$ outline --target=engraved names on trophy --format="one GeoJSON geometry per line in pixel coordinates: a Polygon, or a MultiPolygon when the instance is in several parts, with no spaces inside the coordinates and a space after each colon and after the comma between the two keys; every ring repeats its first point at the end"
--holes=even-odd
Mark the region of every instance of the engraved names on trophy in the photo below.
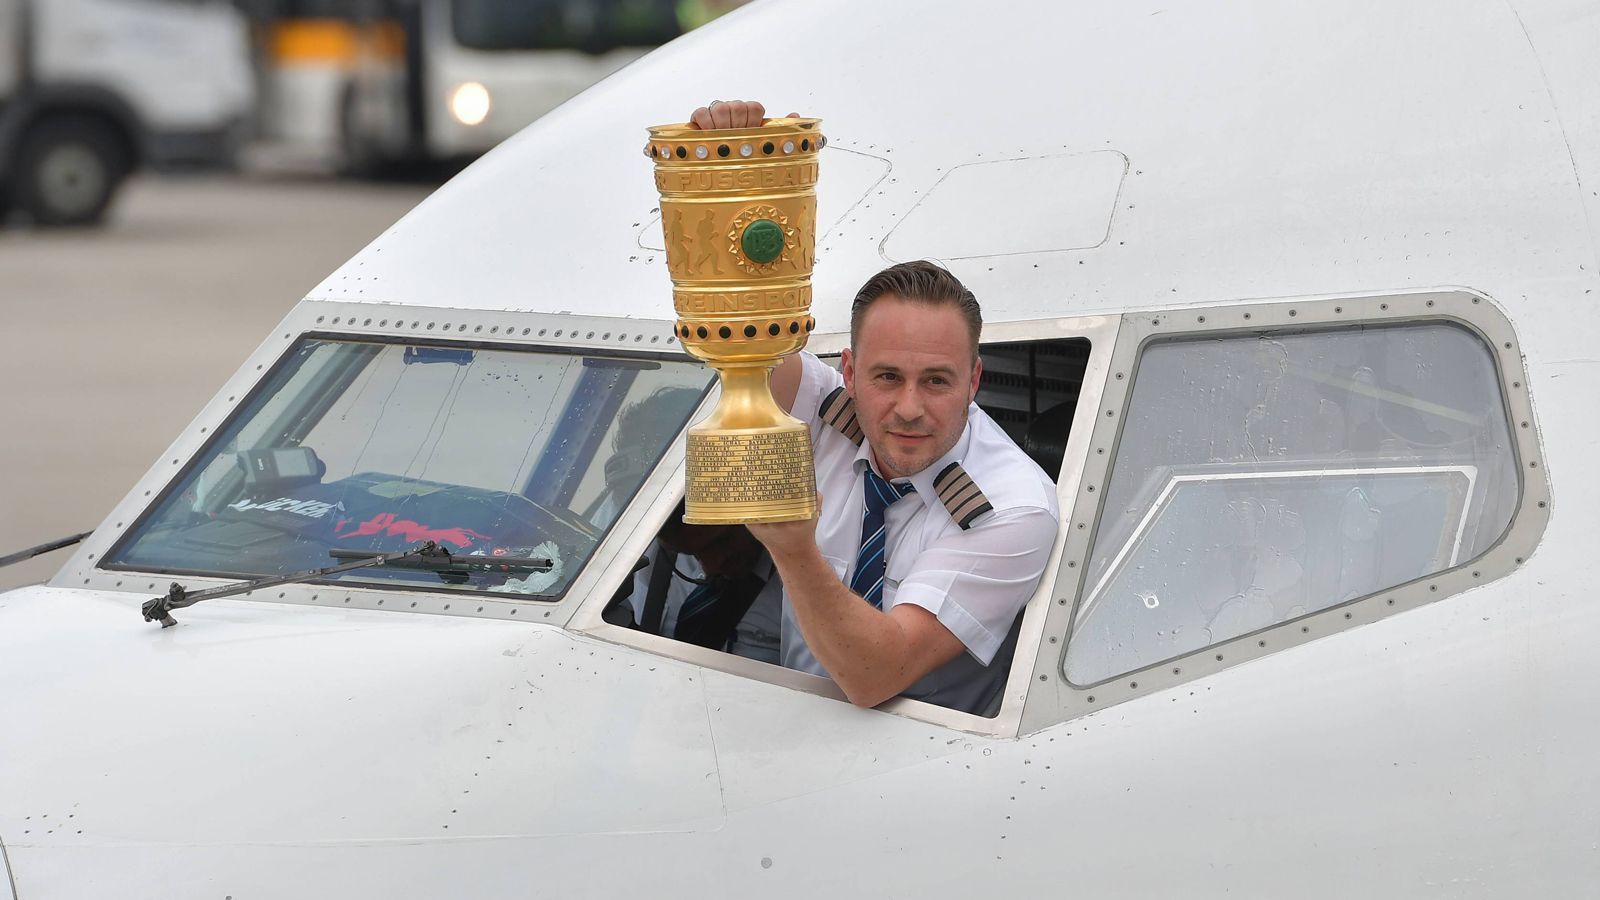
{"type": "Polygon", "coordinates": [[[751,505],[813,499],[815,494],[814,467],[810,452],[810,440],[807,431],[748,434],[692,434],[688,443],[686,464],[688,487],[702,503],[751,505]]]}

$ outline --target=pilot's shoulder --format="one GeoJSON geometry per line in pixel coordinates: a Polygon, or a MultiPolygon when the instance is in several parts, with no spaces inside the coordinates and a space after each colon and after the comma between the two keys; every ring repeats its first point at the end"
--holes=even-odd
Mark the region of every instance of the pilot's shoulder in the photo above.
{"type": "Polygon", "coordinates": [[[971,437],[967,451],[959,462],[949,464],[934,476],[934,487],[939,499],[957,525],[965,529],[981,524],[984,515],[992,510],[1035,508],[1058,514],[1054,482],[992,419],[980,410],[974,408],[969,415],[971,437]]]}
{"type": "Polygon", "coordinates": [[[839,386],[824,397],[819,405],[817,417],[821,422],[833,429],[857,446],[862,443],[864,435],[859,423],[853,399],[847,395],[844,386],[839,386]]]}

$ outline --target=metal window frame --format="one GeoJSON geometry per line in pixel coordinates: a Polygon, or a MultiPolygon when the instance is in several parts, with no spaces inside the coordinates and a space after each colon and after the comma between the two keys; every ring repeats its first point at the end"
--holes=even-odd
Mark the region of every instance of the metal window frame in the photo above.
{"type": "MultiPolygon", "coordinates": [[[[1095,420],[1105,390],[1121,320],[1119,316],[1081,316],[984,324],[982,345],[1080,338],[1090,341],[1090,349],[1056,492],[1065,516],[1081,480],[1095,420]]],[[[996,717],[990,718],[907,698],[893,698],[875,709],[968,733],[1005,738],[1017,736],[1033,679],[1032,674],[1042,660],[1054,658],[1045,637],[1066,530],[1059,529],[1041,583],[1026,605],[1015,654],[996,717]]],[[[620,585],[619,568],[571,618],[568,628],[609,642],[631,646],[694,665],[847,702],[843,692],[829,679],[756,661],[607,623],[600,617],[606,603],[620,585]]],[[[665,480],[670,485],[641,514],[641,526],[617,553],[624,558],[641,556],[681,496],[683,474],[681,439],[674,447],[676,464],[665,480]]],[[[813,334],[807,349],[819,355],[834,354],[848,345],[848,333],[813,334]]],[[[718,392],[714,388],[706,406],[714,405],[718,392]]],[[[667,472],[664,464],[656,474],[667,472]]]]}
{"type": "MultiPolygon", "coordinates": [[[[128,568],[103,569],[99,562],[187,473],[213,435],[250,400],[265,375],[303,338],[354,339],[418,339],[530,350],[659,356],[681,353],[669,320],[625,319],[572,315],[306,300],[291,310],[163,453],[49,582],[52,586],[133,593],[141,599],[162,591],[175,576],[128,568]]],[[[379,609],[564,625],[598,587],[604,590],[608,570],[671,483],[670,470],[681,465],[683,449],[681,436],[668,449],[559,599],[481,592],[438,592],[378,585],[293,584],[244,595],[246,599],[338,608],[379,609]]],[[[233,583],[233,579],[184,575],[180,579],[191,591],[233,583]]]]}
{"type": "Polygon", "coordinates": [[[1512,572],[1533,554],[1549,520],[1551,496],[1521,350],[1509,320],[1487,295],[1462,287],[1402,291],[1388,294],[1332,295],[1124,314],[1112,362],[1113,373],[1095,411],[1096,426],[1079,490],[1062,508],[1072,510],[1065,526],[1067,538],[1044,631],[1056,652],[1037,656],[1019,732],[1023,735],[1145,695],[1190,682],[1247,661],[1464,592],[1512,572]],[[1451,323],[1475,333],[1491,351],[1506,413],[1519,480],[1517,501],[1510,524],[1488,550],[1447,570],[1241,636],[1086,687],[1070,684],[1064,674],[1070,625],[1085,594],[1086,564],[1101,522],[1103,493],[1117,449],[1143,350],[1152,342],[1181,337],[1217,337],[1409,323],[1451,323]]]}

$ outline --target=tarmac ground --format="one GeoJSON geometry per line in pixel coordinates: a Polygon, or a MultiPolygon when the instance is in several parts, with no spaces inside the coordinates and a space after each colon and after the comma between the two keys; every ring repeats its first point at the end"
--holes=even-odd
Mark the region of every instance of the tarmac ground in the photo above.
{"type": "MultiPolygon", "coordinates": [[[[376,184],[321,178],[206,175],[138,178],[125,186],[105,227],[76,230],[0,229],[0,556],[69,534],[93,529],[294,304],[332,270],[392,224],[433,189],[432,183],[376,184]]],[[[65,549],[0,570],[0,590],[49,579],[72,552],[65,549]]]]}

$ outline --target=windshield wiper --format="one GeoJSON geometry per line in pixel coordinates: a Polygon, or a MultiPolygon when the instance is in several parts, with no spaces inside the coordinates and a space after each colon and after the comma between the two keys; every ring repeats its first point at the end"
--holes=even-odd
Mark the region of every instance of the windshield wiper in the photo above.
{"type": "Polygon", "coordinates": [[[456,556],[430,539],[408,550],[387,552],[332,549],[329,556],[350,561],[327,567],[279,576],[271,576],[191,593],[179,583],[173,581],[167,594],[144,603],[141,608],[144,621],[159,621],[164,628],[178,624],[170,613],[201,601],[240,594],[264,588],[311,580],[362,568],[382,566],[452,571],[549,571],[553,565],[550,559],[483,556],[456,556]]]}
{"type": "Polygon", "coordinates": [[[15,553],[0,558],[0,567],[8,566],[59,549],[77,544],[92,534],[92,531],[61,538],[15,553]]]}

